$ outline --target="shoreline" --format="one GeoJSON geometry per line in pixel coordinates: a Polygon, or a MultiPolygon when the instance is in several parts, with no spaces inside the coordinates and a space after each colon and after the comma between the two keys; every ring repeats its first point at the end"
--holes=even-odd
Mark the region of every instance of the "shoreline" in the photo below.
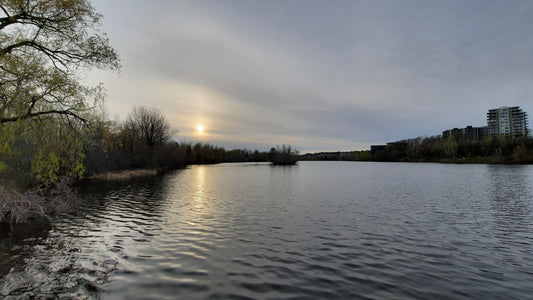
{"type": "Polygon", "coordinates": [[[102,173],[92,175],[85,178],[84,180],[117,180],[128,179],[136,177],[149,176],[157,175],[161,171],[157,169],[133,169],[131,170],[114,171],[102,173]]]}

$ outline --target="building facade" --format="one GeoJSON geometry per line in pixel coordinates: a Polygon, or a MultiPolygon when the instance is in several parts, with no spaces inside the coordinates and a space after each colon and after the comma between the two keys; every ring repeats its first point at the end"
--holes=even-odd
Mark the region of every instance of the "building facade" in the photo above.
{"type": "Polygon", "coordinates": [[[528,117],[526,112],[522,111],[519,106],[510,107],[505,106],[494,109],[490,109],[487,114],[487,133],[490,135],[522,136],[528,136],[529,132],[528,127],[528,117]]]}
{"type": "Polygon", "coordinates": [[[450,136],[457,137],[464,137],[469,138],[475,140],[480,140],[486,137],[487,135],[487,127],[476,127],[468,126],[464,128],[456,128],[448,130],[443,131],[442,133],[442,137],[445,138],[452,137],[450,136]]]}

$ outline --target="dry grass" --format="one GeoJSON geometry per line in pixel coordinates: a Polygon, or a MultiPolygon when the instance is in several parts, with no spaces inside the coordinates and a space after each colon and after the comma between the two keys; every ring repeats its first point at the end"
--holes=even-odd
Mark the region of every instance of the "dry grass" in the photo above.
{"type": "Polygon", "coordinates": [[[87,179],[108,180],[126,179],[134,177],[145,176],[156,175],[158,170],[154,169],[136,169],[134,170],[127,170],[116,172],[111,172],[93,175],[87,179]]]}

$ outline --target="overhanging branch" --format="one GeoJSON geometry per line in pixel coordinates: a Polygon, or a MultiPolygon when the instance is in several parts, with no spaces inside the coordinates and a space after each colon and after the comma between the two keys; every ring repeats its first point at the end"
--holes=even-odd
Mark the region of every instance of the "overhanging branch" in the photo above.
{"type": "Polygon", "coordinates": [[[69,116],[79,120],[84,123],[88,123],[86,119],[80,116],[71,110],[47,110],[49,111],[44,111],[32,113],[28,113],[24,115],[14,117],[4,118],[0,118],[0,123],[6,123],[19,121],[28,119],[40,116],[51,115],[63,115],[68,117],[69,116]]]}

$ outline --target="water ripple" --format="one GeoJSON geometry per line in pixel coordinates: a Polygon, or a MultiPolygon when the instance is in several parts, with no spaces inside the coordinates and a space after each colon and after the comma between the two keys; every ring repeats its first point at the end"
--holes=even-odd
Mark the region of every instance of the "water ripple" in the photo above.
{"type": "Polygon", "coordinates": [[[232,165],[196,166],[169,175],[99,187],[90,186],[81,190],[84,200],[80,210],[56,220],[47,236],[0,254],[0,258],[23,248],[18,255],[20,263],[0,282],[0,293],[22,298],[37,295],[110,299],[384,299],[391,298],[441,299],[528,298],[533,292],[533,235],[533,168],[529,166],[505,166],[418,164],[306,163],[290,168],[271,168],[265,165],[236,164],[232,165]]]}

